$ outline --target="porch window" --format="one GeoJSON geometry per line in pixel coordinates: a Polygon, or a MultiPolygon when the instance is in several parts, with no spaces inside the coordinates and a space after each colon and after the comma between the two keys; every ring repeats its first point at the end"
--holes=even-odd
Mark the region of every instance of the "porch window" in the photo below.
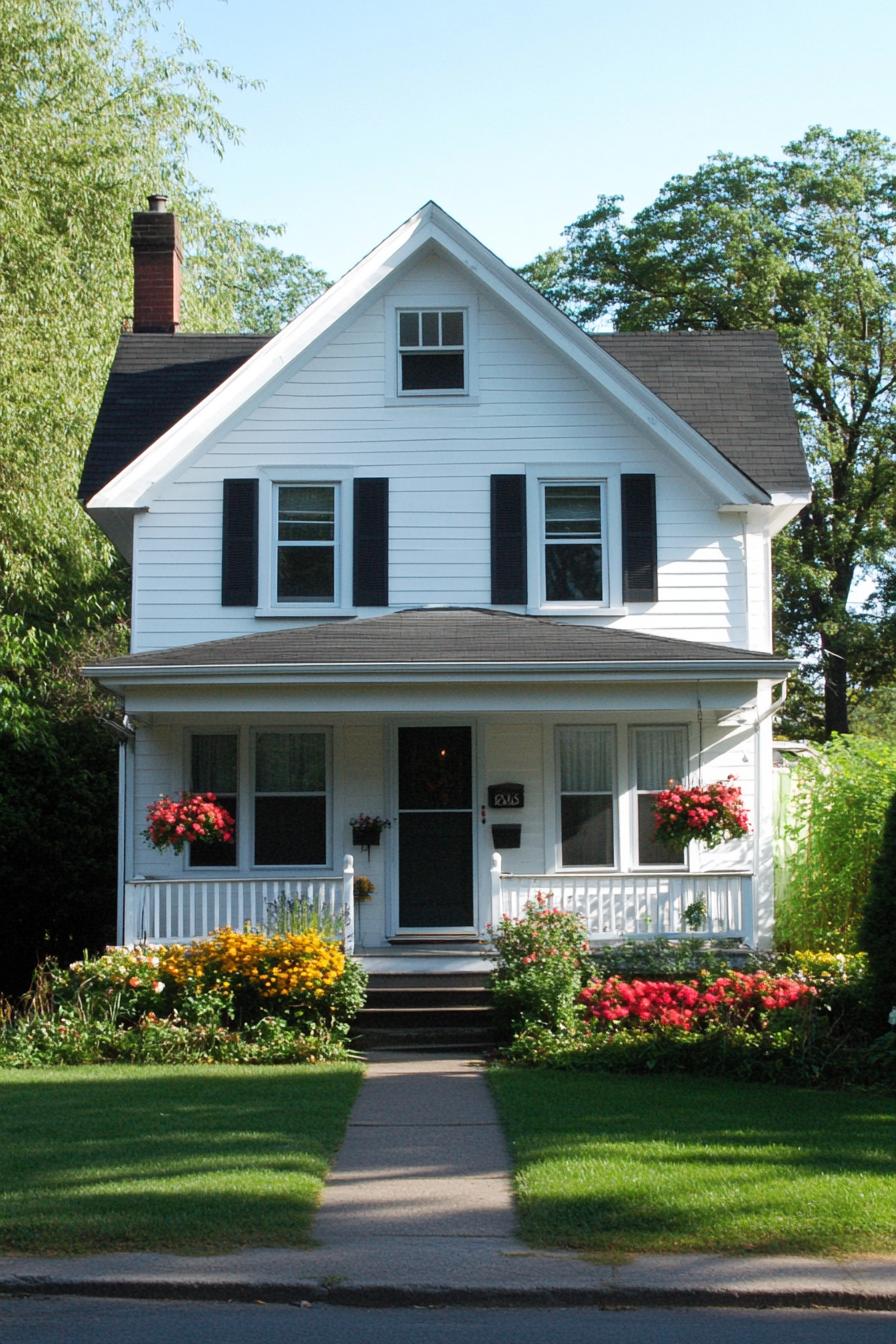
{"type": "Polygon", "coordinates": [[[337,601],[336,554],[338,546],[337,511],[337,485],[309,483],[276,486],[276,601],[282,603],[333,603],[337,601]]]}
{"type": "Polygon", "coordinates": [[[655,797],[671,781],[684,782],[687,768],[687,735],[684,726],[651,728],[641,727],[632,730],[635,765],[637,842],[636,849],[639,864],[647,866],[684,866],[684,857],[681,852],[657,841],[654,836],[655,828],[653,809],[655,797]]]}
{"type": "MultiPolygon", "coordinates": [[[[218,801],[239,823],[237,794],[238,788],[238,736],[234,733],[193,734],[190,741],[191,763],[191,790],[195,792],[215,792],[218,801]]],[[[195,844],[187,847],[189,867],[234,867],[237,861],[237,827],[234,827],[234,839],[229,842],[195,844]]]]}
{"type": "Polygon", "coordinates": [[[558,727],[557,735],[559,770],[561,861],[563,867],[611,867],[614,863],[614,730],[610,727],[558,727]]]}
{"type": "Polygon", "coordinates": [[[602,484],[597,481],[559,481],[543,483],[544,557],[544,601],[549,602],[579,602],[600,603],[604,601],[604,506],[602,484]]]}
{"type": "Polygon", "coordinates": [[[258,866],[324,866],[327,861],[327,810],[328,742],[326,732],[294,731],[258,732],[255,741],[255,818],[254,863],[258,866]]]}

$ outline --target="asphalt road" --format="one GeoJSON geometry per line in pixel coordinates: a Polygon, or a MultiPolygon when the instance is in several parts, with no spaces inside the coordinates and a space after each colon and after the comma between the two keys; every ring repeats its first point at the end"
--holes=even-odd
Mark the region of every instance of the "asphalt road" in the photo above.
{"type": "Polygon", "coordinates": [[[0,1342],[8,1344],[193,1344],[350,1344],[720,1344],[779,1344],[784,1337],[788,1344],[892,1344],[896,1337],[896,1313],[865,1313],[826,1311],[667,1310],[531,1309],[369,1309],[323,1306],[154,1302],[63,1297],[0,1298],[0,1342]]]}

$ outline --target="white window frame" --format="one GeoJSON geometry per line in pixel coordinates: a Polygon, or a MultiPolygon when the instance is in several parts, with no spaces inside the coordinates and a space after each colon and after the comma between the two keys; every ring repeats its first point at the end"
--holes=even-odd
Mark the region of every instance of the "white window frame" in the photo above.
{"type": "Polygon", "coordinates": [[[183,730],[181,778],[186,781],[184,788],[192,788],[192,737],[199,735],[230,735],[237,739],[238,763],[236,858],[235,865],[219,866],[190,865],[188,849],[180,857],[184,876],[206,879],[216,875],[223,880],[253,874],[288,876],[307,873],[316,875],[336,873],[335,821],[339,792],[337,773],[341,759],[341,736],[332,724],[299,719],[288,722],[278,719],[272,722],[247,725],[224,724],[205,727],[191,726],[183,730]],[[316,732],[326,734],[327,862],[320,865],[258,865],[254,864],[255,842],[254,810],[256,735],[260,733],[316,732]]]}
{"type": "Polygon", "coordinates": [[[621,470],[619,464],[602,464],[599,472],[589,471],[581,465],[540,464],[527,466],[526,481],[529,614],[582,614],[623,615],[628,611],[622,601],[622,583],[620,546],[621,522],[621,470]],[[569,484],[595,484],[601,487],[602,600],[548,601],[546,593],[545,554],[546,537],[545,486],[569,484]]]}
{"type": "MultiPolygon", "coordinates": [[[[249,827],[249,868],[253,871],[268,873],[297,869],[301,871],[323,872],[332,868],[334,849],[333,836],[334,814],[333,735],[330,726],[305,723],[254,725],[250,731],[250,764],[248,782],[248,799],[251,809],[249,827]],[[313,733],[323,736],[325,740],[325,783],[324,794],[326,805],[325,844],[325,858],[321,864],[260,864],[255,862],[255,806],[258,795],[256,770],[257,740],[260,734],[296,735],[313,733]]],[[[296,793],[275,795],[278,796],[320,796],[296,793]]],[[[275,796],[270,793],[261,796],[275,796]]]]}
{"type": "Polygon", "coordinates": [[[343,469],[307,468],[298,473],[266,468],[259,474],[259,606],[255,613],[257,617],[348,615],[353,613],[352,593],[353,495],[352,484],[355,472],[343,469]],[[302,486],[330,485],[335,488],[334,593],[332,601],[277,601],[278,508],[279,487],[302,486]]]}
{"type": "Polygon", "coordinates": [[[388,300],[385,306],[385,404],[391,406],[418,404],[422,401],[431,404],[478,404],[478,305],[468,293],[461,297],[441,294],[416,297],[412,293],[400,300],[388,300]],[[464,389],[424,389],[403,391],[400,384],[401,364],[399,356],[399,314],[403,312],[462,312],[464,319],[464,389]]]}
{"type": "Polygon", "coordinates": [[[615,872],[620,870],[620,835],[619,824],[620,802],[618,737],[615,724],[573,722],[552,724],[550,737],[553,760],[553,773],[555,797],[554,816],[554,870],[558,872],[615,872]],[[609,733],[611,744],[612,778],[611,801],[613,857],[610,864],[565,865],[563,858],[562,798],[565,792],[562,788],[561,767],[560,732],[565,729],[585,729],[609,733]]]}
{"type": "Polygon", "coordinates": [[[689,769],[690,745],[689,726],[685,722],[674,723],[643,723],[630,725],[628,734],[629,756],[629,771],[632,803],[631,810],[631,840],[632,870],[652,872],[673,869],[677,871],[688,871],[690,867],[690,848],[686,847],[678,864],[669,859],[653,864],[641,863],[640,856],[639,800],[642,795],[654,794],[656,790],[640,789],[638,783],[636,737],[639,732],[674,731],[681,735],[683,769],[681,783],[689,787],[690,775],[689,769]]]}

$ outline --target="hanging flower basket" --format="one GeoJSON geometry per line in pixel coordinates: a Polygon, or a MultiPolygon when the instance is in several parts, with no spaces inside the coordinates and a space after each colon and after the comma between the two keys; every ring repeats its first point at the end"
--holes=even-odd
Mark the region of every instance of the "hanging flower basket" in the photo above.
{"type": "Polygon", "coordinates": [[[163,851],[170,848],[175,854],[180,854],[186,845],[198,844],[229,843],[234,837],[235,820],[227,810],[218,804],[214,793],[191,793],[183,792],[178,801],[164,795],[147,808],[147,828],[141,833],[153,848],[163,851]]]}
{"type": "Polygon", "coordinates": [[[362,813],[356,817],[352,817],[349,823],[352,828],[352,834],[353,846],[368,848],[380,845],[380,836],[383,829],[391,825],[390,821],[379,816],[372,816],[362,813]]]}
{"type": "Polygon", "coordinates": [[[698,841],[708,848],[713,848],[729,840],[749,834],[749,821],[739,786],[735,783],[735,776],[729,776],[726,780],[692,788],[688,788],[670,781],[669,787],[658,794],[654,806],[655,838],[671,848],[682,851],[691,842],[698,841]]]}

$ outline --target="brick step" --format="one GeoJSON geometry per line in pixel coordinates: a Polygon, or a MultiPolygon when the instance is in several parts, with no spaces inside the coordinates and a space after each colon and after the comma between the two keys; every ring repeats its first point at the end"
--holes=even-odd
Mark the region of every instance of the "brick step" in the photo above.
{"type": "Polygon", "coordinates": [[[429,1007],[365,1007],[355,1017],[355,1028],[361,1032],[380,1027],[416,1033],[418,1029],[427,1030],[434,1028],[466,1030],[475,1027],[484,1031],[492,1029],[493,1015],[491,1006],[469,1006],[447,1007],[436,1005],[429,1007]]]}
{"type": "Polygon", "coordinates": [[[487,989],[489,981],[489,971],[484,971],[429,973],[424,972],[406,973],[389,971],[370,973],[368,983],[368,990],[397,988],[437,990],[442,989],[487,989]]]}
{"type": "Polygon", "coordinates": [[[381,1050],[410,1053],[419,1050],[455,1051],[472,1050],[488,1051],[494,1047],[494,1039],[491,1033],[476,1027],[461,1028],[454,1026],[446,1028],[418,1026],[413,1032],[403,1029],[372,1027],[357,1032],[352,1039],[352,1046],[359,1050],[381,1050]]]}
{"type": "Polygon", "coordinates": [[[366,1008],[420,1008],[491,1007],[491,995],[488,989],[481,987],[454,987],[407,986],[403,984],[368,988],[366,1008]]]}

